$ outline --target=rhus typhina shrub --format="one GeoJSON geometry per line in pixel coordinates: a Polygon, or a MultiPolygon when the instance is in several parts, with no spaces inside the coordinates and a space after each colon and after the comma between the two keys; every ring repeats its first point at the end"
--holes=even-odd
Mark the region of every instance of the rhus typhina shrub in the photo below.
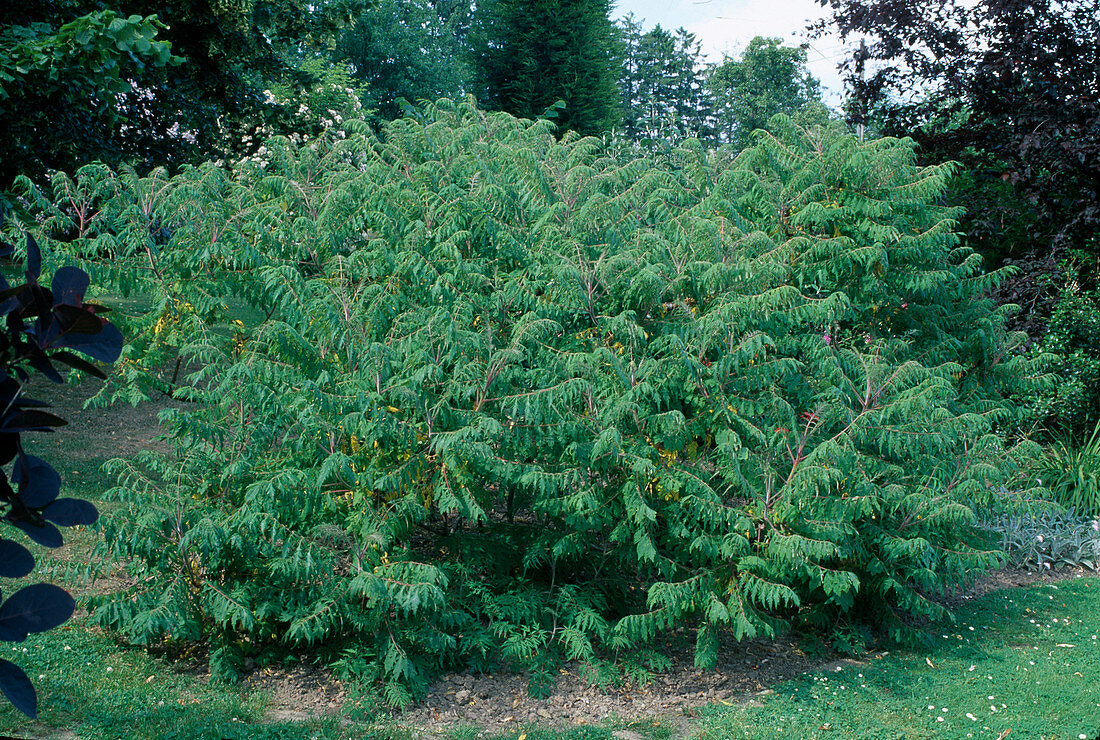
{"type": "MultiPolygon", "coordinates": [[[[64,543],[58,526],[91,525],[99,517],[95,506],[86,500],[60,497],[61,476],[45,459],[26,453],[21,434],[28,432],[48,432],[67,422],[47,410],[49,403],[24,395],[32,370],[59,384],[64,381],[57,365],[66,366],[103,378],[104,374],[97,366],[73,352],[104,363],[117,359],[124,340],[116,328],[99,316],[103,307],[83,302],[90,278],[81,270],[69,267],[55,271],[49,288],[40,283],[41,255],[36,241],[28,236],[24,252],[26,262],[25,281],[12,285],[0,274],[0,315],[5,320],[0,335],[0,464],[6,468],[0,476],[0,508],[4,522],[21,531],[29,540],[48,548],[58,548],[64,543]]],[[[23,642],[29,634],[49,630],[69,620],[76,604],[68,592],[53,584],[39,583],[20,588],[0,603],[0,641],[23,642]]],[[[12,661],[0,659],[0,690],[15,707],[33,719],[37,714],[37,694],[25,672],[12,661]]],[[[0,539],[0,576],[16,580],[29,576],[36,562],[28,549],[14,540],[0,539]]],[[[16,253],[13,245],[0,241],[0,258],[10,259],[16,253]]]]}
{"type": "MultiPolygon", "coordinates": [[[[688,144],[662,163],[616,160],[595,139],[557,138],[550,126],[443,102],[372,134],[335,135],[302,144],[274,139],[259,161],[131,181],[134,194],[161,183],[153,221],[172,235],[157,251],[159,273],[117,224],[102,223],[99,250],[126,255],[148,291],[187,290],[194,275],[249,307],[250,322],[198,308],[213,292],[186,297],[195,330],[179,334],[191,373],[179,393],[196,403],[165,418],[176,454],[117,462],[121,507],[105,524],[107,542],[135,574],[134,586],[97,604],[97,621],[143,642],[210,639],[215,671],[229,674],[245,660],[308,647],[323,652],[349,672],[381,681],[393,703],[416,696],[441,669],[520,667],[541,690],[563,658],[596,661],[636,651],[673,626],[696,630],[698,665],[713,666],[723,632],[741,638],[807,625],[840,635],[869,622],[903,638],[918,620],[945,615],[934,595],[1000,558],[976,533],[969,503],[997,483],[1016,411],[1005,398],[1042,378],[1014,352],[1022,337],[1005,333],[1001,311],[983,296],[995,280],[953,233],[957,211],[940,204],[952,167],[916,167],[910,141],[860,141],[833,127],[800,128],[783,119],[737,158],[688,144]]],[[[119,188],[110,208],[126,214],[119,188]]]]}

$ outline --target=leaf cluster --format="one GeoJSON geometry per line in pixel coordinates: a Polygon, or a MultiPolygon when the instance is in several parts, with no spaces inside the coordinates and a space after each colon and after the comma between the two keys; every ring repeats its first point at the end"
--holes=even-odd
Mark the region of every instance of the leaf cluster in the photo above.
{"type": "Polygon", "coordinates": [[[918,167],[909,140],[860,141],[834,126],[799,127],[781,116],[741,154],[686,144],[660,163],[617,157],[596,139],[554,135],[553,125],[482,112],[469,103],[440,102],[374,133],[351,128],[311,141],[269,140],[263,158],[232,170],[207,164],[172,177],[90,167],[26,194],[54,251],[91,269],[99,284],[140,293],[149,309],[129,316],[122,379],[144,377],[143,359],[171,347],[184,367],[175,394],[194,403],[164,417],[176,454],[115,462],[121,507],[105,524],[108,546],[134,571],[134,587],[97,603],[96,619],[140,642],[210,639],[215,670],[229,676],[250,657],[264,659],[288,650],[318,650],[352,673],[382,681],[389,702],[407,702],[440,670],[528,669],[537,693],[562,659],[598,661],[639,650],[672,627],[696,630],[698,665],[713,666],[721,634],[744,638],[799,626],[840,634],[869,622],[900,639],[912,634],[912,620],[946,615],[933,595],[1001,558],[974,529],[970,502],[1001,480],[1009,432],[1019,416],[1009,396],[1049,381],[1025,355],[984,292],[998,281],[954,233],[958,211],[940,204],[953,167],[918,167]]]}
{"type": "Polygon", "coordinates": [[[0,169],[0,187],[7,188],[17,174],[40,173],[54,167],[70,167],[105,156],[117,143],[116,131],[126,117],[119,99],[134,93],[133,80],[147,73],[184,61],[171,53],[171,45],[160,37],[165,28],[155,15],[121,15],[111,10],[99,10],[55,25],[32,16],[24,22],[0,24],[0,102],[4,104],[2,141],[6,155],[0,169]],[[73,137],[67,132],[84,131],[84,137],[73,137]],[[63,130],[67,133],[59,137],[52,132],[63,130]]]}
{"type": "MultiPolygon", "coordinates": [[[[61,482],[59,474],[47,461],[25,452],[20,435],[27,432],[48,432],[66,421],[44,409],[49,404],[23,395],[32,368],[58,384],[64,381],[55,363],[103,377],[99,368],[73,351],[102,362],[112,362],[122,349],[122,336],[115,327],[98,316],[102,307],[82,301],[89,284],[88,275],[75,268],[62,268],[54,273],[50,289],[40,284],[41,255],[34,239],[28,236],[25,251],[26,263],[25,282],[12,286],[0,275],[0,315],[5,319],[0,338],[0,465],[13,466],[0,477],[0,504],[4,520],[39,545],[55,549],[63,544],[58,526],[92,525],[99,513],[88,500],[59,497],[61,482]]],[[[74,600],[65,590],[51,584],[41,583],[21,588],[0,604],[0,641],[23,642],[29,634],[49,630],[68,620],[74,609],[74,600]]],[[[16,708],[33,719],[37,715],[36,691],[24,671],[11,661],[0,659],[0,690],[16,708]]],[[[28,549],[14,540],[0,539],[0,576],[16,579],[30,575],[36,560],[28,549]]],[[[0,241],[0,256],[10,258],[16,250],[12,245],[0,241]]]]}

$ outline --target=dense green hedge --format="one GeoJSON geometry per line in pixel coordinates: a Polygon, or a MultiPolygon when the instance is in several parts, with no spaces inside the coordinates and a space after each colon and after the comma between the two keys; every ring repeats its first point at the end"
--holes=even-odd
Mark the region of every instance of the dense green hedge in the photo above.
{"type": "Polygon", "coordinates": [[[860,141],[833,127],[804,129],[784,119],[739,156],[685,145],[669,162],[618,161],[596,139],[555,138],[550,126],[442,102],[382,132],[337,130],[314,142],[270,141],[255,159],[234,169],[209,165],[172,177],[88,169],[36,196],[43,229],[60,252],[85,258],[97,281],[144,292],[154,307],[132,320],[126,382],[180,350],[193,372],[177,393],[198,403],[167,417],[177,455],[119,462],[121,508],[110,518],[106,541],[134,572],[136,586],[97,605],[97,620],[140,641],[212,639],[217,670],[284,647],[320,646],[348,668],[385,681],[390,701],[401,702],[444,668],[527,667],[538,689],[561,658],[597,660],[637,648],[671,626],[697,626],[697,664],[713,666],[720,632],[745,637],[807,623],[839,634],[870,621],[900,637],[914,618],[944,613],[928,596],[997,560],[973,531],[970,504],[1001,479],[1004,438],[1017,413],[1003,398],[1041,380],[1021,359],[985,291],[995,280],[952,233],[958,212],[940,204],[952,167],[917,168],[907,140],[860,141]]]}

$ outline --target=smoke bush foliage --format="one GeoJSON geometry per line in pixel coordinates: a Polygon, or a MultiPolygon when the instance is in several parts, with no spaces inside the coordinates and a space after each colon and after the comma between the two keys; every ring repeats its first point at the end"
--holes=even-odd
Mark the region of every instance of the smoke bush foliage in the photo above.
{"type": "MultiPolygon", "coordinates": [[[[67,422],[46,409],[50,404],[27,396],[31,370],[58,384],[65,380],[58,368],[71,367],[97,377],[106,378],[101,369],[79,355],[108,364],[118,357],[124,339],[115,327],[100,316],[105,307],[83,301],[90,282],[85,272],[68,266],[55,271],[47,288],[41,281],[41,254],[35,239],[28,237],[22,252],[26,265],[22,280],[10,285],[6,276],[0,273],[0,315],[4,319],[0,342],[0,465],[11,467],[0,472],[0,510],[4,522],[23,532],[33,542],[48,549],[61,547],[64,540],[58,527],[94,524],[99,514],[94,505],[83,499],[61,497],[61,476],[47,461],[25,451],[22,433],[49,432],[67,422]]],[[[31,634],[53,629],[69,619],[76,605],[70,593],[53,584],[39,583],[18,589],[0,604],[0,641],[22,642],[31,634]]],[[[16,708],[32,719],[37,717],[37,693],[24,670],[11,661],[0,659],[0,691],[16,708]]],[[[0,538],[0,577],[15,580],[31,575],[36,564],[32,552],[16,541],[0,538]]],[[[9,259],[18,252],[16,246],[0,240],[0,258],[9,259]]]]}
{"type": "Polygon", "coordinates": [[[911,141],[860,141],[831,126],[801,128],[784,118],[737,157],[687,144],[666,163],[616,160],[595,138],[556,137],[551,127],[444,101],[375,134],[350,127],[306,143],[272,139],[258,158],[231,169],[208,165],[173,176],[87,169],[28,196],[41,209],[44,233],[70,258],[79,256],[100,282],[147,292],[154,307],[133,319],[125,362],[134,380],[169,346],[196,368],[176,393],[197,403],[165,417],[176,454],[116,462],[119,508],[107,518],[107,543],[136,575],[135,586],[99,601],[95,619],[140,641],[211,639],[214,670],[229,674],[245,657],[318,646],[348,669],[382,681],[392,703],[412,698],[442,669],[528,668],[538,690],[561,659],[595,660],[638,648],[672,626],[697,627],[696,663],[711,667],[723,631],[742,639],[797,625],[831,629],[869,620],[904,638],[914,620],[945,615],[931,595],[1001,558],[975,532],[970,504],[998,481],[1015,410],[1004,398],[1043,378],[1015,351],[1023,336],[1005,333],[1002,311],[982,296],[998,280],[953,233],[958,211],[939,204],[953,167],[916,167],[911,141]]]}

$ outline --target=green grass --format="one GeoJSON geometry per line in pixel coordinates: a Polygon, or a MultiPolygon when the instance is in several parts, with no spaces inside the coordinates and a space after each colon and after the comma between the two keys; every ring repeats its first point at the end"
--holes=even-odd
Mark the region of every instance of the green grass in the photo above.
{"type": "Polygon", "coordinates": [[[264,725],[259,723],[265,706],[262,696],[247,697],[223,688],[209,686],[195,678],[174,673],[169,667],[138,650],[124,649],[78,625],[35,636],[20,645],[4,645],[10,656],[23,667],[35,682],[39,696],[39,721],[31,722],[8,706],[0,707],[0,733],[30,733],[42,737],[59,736],[63,730],[82,738],[274,738],[339,737],[339,728],[334,720],[300,724],[288,723],[264,725]]]}
{"type": "MultiPolygon", "coordinates": [[[[956,624],[935,634],[933,647],[924,653],[890,652],[838,670],[810,674],[780,685],[761,707],[711,705],[694,724],[689,735],[704,740],[732,738],[878,738],[896,740],[915,738],[997,738],[1010,729],[1012,738],[1095,739],[1100,729],[1100,578],[1078,578],[1055,584],[991,593],[960,611],[956,624]]],[[[299,723],[263,723],[265,697],[206,683],[138,650],[123,647],[77,623],[28,639],[24,644],[2,646],[34,679],[40,694],[40,722],[29,723],[8,706],[0,706],[0,732],[35,737],[130,738],[138,726],[146,738],[400,738],[408,734],[398,729],[343,722],[336,718],[299,723]]],[[[622,723],[554,730],[526,728],[496,734],[458,727],[449,734],[455,740],[493,739],[514,740],[523,733],[527,740],[611,740],[622,723]]],[[[637,737],[658,739],[684,736],[665,721],[644,721],[625,726],[637,737]]]]}
{"type": "Polygon", "coordinates": [[[1007,737],[1032,740],[1097,739],[1100,730],[1100,578],[1080,578],[1049,585],[990,593],[959,612],[956,625],[935,634],[933,648],[923,653],[891,653],[837,671],[813,674],[779,686],[761,707],[727,708],[711,707],[699,728],[698,738],[834,738],[907,740],[921,738],[992,738],[1007,737]]]}

